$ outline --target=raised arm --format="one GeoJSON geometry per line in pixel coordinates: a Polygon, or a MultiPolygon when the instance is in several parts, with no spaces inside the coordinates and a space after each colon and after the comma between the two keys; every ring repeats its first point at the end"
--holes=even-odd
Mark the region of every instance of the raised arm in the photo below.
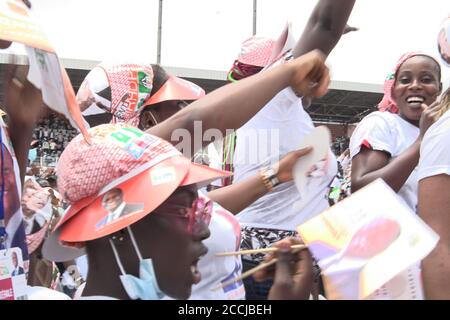
{"type": "Polygon", "coordinates": [[[320,49],[325,55],[327,57],[336,45],[343,33],[356,30],[356,28],[348,27],[346,28],[347,21],[354,6],[355,0],[320,0],[317,4],[312,13],[301,36],[296,45],[293,51],[293,56],[296,57],[300,56],[314,49],[320,49]]]}
{"type": "Polygon", "coordinates": [[[435,248],[422,262],[422,275],[426,299],[450,299],[450,279],[449,275],[450,265],[450,199],[448,191],[450,188],[450,175],[442,174],[425,178],[419,182],[419,192],[418,209],[419,215],[440,237],[438,244],[435,248]]]}
{"type": "MultiPolygon", "coordinates": [[[[175,144],[180,141],[175,141],[171,134],[177,129],[185,128],[193,138],[195,122],[200,121],[203,130],[216,129],[224,136],[226,129],[237,129],[247,122],[279,92],[290,85],[294,90],[313,97],[320,97],[326,93],[329,82],[328,68],[324,64],[324,56],[318,51],[313,51],[285,64],[278,66],[267,72],[258,74],[242,80],[237,83],[229,84],[216,90],[190,105],[163,122],[147,130],[151,134],[158,136],[175,144]]],[[[202,140],[202,145],[196,145],[191,138],[192,152],[196,152],[201,147],[211,142],[202,140]]]]}

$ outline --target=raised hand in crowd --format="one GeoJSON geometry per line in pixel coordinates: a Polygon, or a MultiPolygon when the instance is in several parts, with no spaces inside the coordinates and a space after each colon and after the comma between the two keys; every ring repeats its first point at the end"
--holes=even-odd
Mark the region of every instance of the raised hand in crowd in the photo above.
{"type": "Polygon", "coordinates": [[[289,247],[293,245],[302,244],[301,240],[297,238],[286,238],[272,245],[281,249],[273,254],[269,254],[266,258],[266,262],[275,258],[279,259],[274,266],[259,271],[254,274],[255,281],[263,281],[270,278],[274,281],[268,296],[268,300],[305,300],[309,298],[312,291],[313,281],[312,259],[308,250],[304,249],[296,252],[289,247]]]}

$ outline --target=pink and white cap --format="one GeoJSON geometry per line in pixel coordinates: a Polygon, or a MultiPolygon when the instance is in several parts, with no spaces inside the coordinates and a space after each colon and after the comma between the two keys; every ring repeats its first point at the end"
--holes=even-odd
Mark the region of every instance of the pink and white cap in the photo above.
{"type": "Polygon", "coordinates": [[[249,38],[242,43],[241,50],[237,60],[242,63],[260,67],[266,67],[279,59],[283,55],[294,47],[295,41],[291,31],[291,24],[287,23],[284,29],[277,40],[265,37],[253,36],[249,38]]]}
{"type": "Polygon", "coordinates": [[[137,127],[139,120],[139,115],[145,106],[169,100],[197,100],[205,95],[205,91],[195,84],[186,80],[171,75],[164,85],[156,92],[153,92],[154,71],[151,65],[127,63],[117,64],[106,63],[104,62],[92,69],[88,74],[81,85],[77,95],[77,100],[80,106],[82,112],[84,116],[106,113],[111,113],[113,117],[110,123],[127,123],[137,127]]]}
{"type": "Polygon", "coordinates": [[[132,64],[115,64],[101,63],[92,70],[86,77],[81,85],[77,95],[77,99],[83,114],[88,115],[108,112],[113,115],[111,123],[128,123],[137,126],[139,119],[140,109],[149,98],[153,87],[153,70],[150,65],[132,64]],[[110,97],[100,96],[100,91],[109,89],[110,97]]]}

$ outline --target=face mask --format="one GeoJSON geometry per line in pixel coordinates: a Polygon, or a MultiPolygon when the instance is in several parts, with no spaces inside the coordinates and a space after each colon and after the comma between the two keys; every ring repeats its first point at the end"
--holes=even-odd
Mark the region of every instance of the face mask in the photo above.
{"type": "Polygon", "coordinates": [[[121,282],[130,299],[135,300],[139,299],[142,300],[157,300],[162,299],[165,295],[159,288],[151,259],[142,259],[142,256],[139,250],[133,234],[130,227],[127,228],[135,250],[138,256],[140,262],[139,269],[139,278],[126,273],[121,262],[116,248],[112,240],[109,240],[114,253],[117,263],[122,274],[120,277],[121,282]]]}
{"type": "Polygon", "coordinates": [[[30,161],[30,162],[34,162],[35,158],[36,160],[37,154],[37,150],[35,147],[34,149],[30,149],[29,151],[28,158],[30,161]]]}

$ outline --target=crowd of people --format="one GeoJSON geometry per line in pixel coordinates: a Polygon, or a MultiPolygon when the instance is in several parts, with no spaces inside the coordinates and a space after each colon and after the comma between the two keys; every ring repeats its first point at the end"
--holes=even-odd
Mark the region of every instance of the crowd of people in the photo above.
{"type": "Polygon", "coordinates": [[[333,141],[331,145],[331,148],[334,153],[336,156],[340,156],[342,154],[348,149],[350,140],[349,137],[345,136],[337,136],[333,141]]]}
{"type": "MultiPolygon", "coordinates": [[[[330,76],[325,61],[342,36],[357,29],[346,25],[356,0],[318,0],[300,38],[294,40],[288,25],[277,40],[255,36],[245,41],[227,76],[228,84],[206,95],[197,85],[169,74],[158,64],[101,63],[88,73],[76,95],[77,104],[90,127],[86,135],[76,133],[69,123],[54,115],[41,121],[42,93],[26,78],[27,66],[9,66],[5,86],[6,122],[1,121],[1,145],[2,193],[0,249],[21,248],[21,259],[15,252],[13,276],[20,275],[19,260],[25,262],[22,272],[27,274],[28,299],[76,299],[80,300],[153,299],[326,299],[319,262],[308,250],[290,248],[303,243],[296,228],[380,177],[396,192],[406,205],[440,236],[437,246],[420,264],[425,299],[450,299],[449,219],[450,157],[450,90],[442,87],[440,62],[424,52],[404,53],[386,80],[384,96],[377,111],[366,116],[357,126],[350,139],[341,138],[328,148],[326,159],[309,172],[317,178],[309,199],[302,199],[294,183],[293,167],[312,151],[313,147],[298,148],[299,143],[315,129],[308,111],[311,100],[323,96],[328,90],[330,76]],[[240,278],[243,273],[276,258],[276,263],[255,273],[252,277],[240,278]],[[195,124],[200,120],[203,130],[215,133],[198,143],[195,124]],[[216,255],[225,252],[236,252],[250,249],[250,254],[216,255]],[[268,247],[278,248],[273,254],[265,254],[268,247]]],[[[0,47],[5,49],[11,43],[1,40],[0,47]]]]}

